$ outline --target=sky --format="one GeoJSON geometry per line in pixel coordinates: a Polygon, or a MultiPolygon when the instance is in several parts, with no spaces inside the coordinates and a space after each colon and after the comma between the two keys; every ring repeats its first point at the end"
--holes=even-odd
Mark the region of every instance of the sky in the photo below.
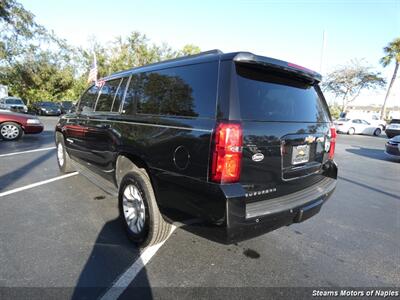
{"type": "MultiPolygon", "coordinates": [[[[189,43],[199,46],[202,50],[219,49],[224,52],[247,51],[292,62],[320,72],[324,75],[339,65],[344,65],[353,59],[363,59],[367,65],[382,73],[383,77],[389,82],[394,69],[394,64],[382,69],[378,61],[383,55],[383,47],[395,38],[400,36],[400,0],[347,0],[293,1],[251,0],[222,0],[180,1],[176,0],[160,1],[150,0],[144,1],[122,0],[107,1],[77,0],[18,0],[26,8],[36,15],[36,21],[52,30],[59,36],[76,46],[88,47],[90,38],[95,36],[100,42],[107,42],[118,36],[126,36],[133,31],[139,31],[147,35],[150,41],[158,44],[165,42],[173,48],[178,49],[189,43]]],[[[355,104],[382,104],[386,89],[364,92],[355,104]]],[[[398,78],[388,104],[393,105],[400,105],[400,78],[398,78]]]]}

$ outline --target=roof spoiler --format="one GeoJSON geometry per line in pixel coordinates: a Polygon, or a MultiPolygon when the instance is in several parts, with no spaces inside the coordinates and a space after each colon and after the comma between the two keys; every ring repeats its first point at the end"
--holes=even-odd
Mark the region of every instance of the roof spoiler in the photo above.
{"type": "Polygon", "coordinates": [[[253,64],[261,66],[266,68],[275,69],[286,73],[290,73],[306,79],[312,81],[313,83],[317,83],[321,81],[323,77],[319,73],[298,65],[279,60],[271,58],[260,56],[247,52],[241,52],[234,57],[233,61],[238,63],[253,64]]]}

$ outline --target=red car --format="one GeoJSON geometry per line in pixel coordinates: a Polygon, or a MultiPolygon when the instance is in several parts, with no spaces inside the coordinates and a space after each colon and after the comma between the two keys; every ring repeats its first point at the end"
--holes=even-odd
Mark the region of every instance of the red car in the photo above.
{"type": "Polygon", "coordinates": [[[23,133],[28,134],[39,133],[43,131],[43,125],[37,117],[30,115],[23,114],[6,111],[0,111],[0,139],[7,140],[7,141],[19,139],[23,133]]]}

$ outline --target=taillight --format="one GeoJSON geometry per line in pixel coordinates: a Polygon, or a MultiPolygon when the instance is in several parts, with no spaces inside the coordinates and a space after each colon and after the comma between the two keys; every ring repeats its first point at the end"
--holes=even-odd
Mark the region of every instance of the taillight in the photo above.
{"type": "Polygon", "coordinates": [[[330,143],[328,159],[333,160],[335,151],[335,146],[336,142],[337,134],[336,130],[334,126],[330,127],[330,143]]]}
{"type": "Polygon", "coordinates": [[[242,150],[242,128],[240,124],[234,123],[219,123],[214,134],[214,142],[212,152],[212,158],[210,176],[212,181],[219,183],[231,183],[239,181],[240,177],[242,150]]]}

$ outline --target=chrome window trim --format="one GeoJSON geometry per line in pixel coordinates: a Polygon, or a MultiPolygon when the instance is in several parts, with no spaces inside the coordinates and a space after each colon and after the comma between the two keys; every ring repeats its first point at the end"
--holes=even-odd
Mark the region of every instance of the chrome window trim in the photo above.
{"type": "Polygon", "coordinates": [[[125,89],[123,96],[123,98],[120,104],[119,110],[118,110],[120,114],[123,114],[123,109],[125,102],[126,95],[131,81],[132,75],[133,74],[129,75],[127,83],[125,89]]]}
{"type": "Polygon", "coordinates": [[[124,78],[122,77],[121,77],[115,94],[113,99],[112,104],[110,108],[110,112],[113,112],[113,108],[116,97],[119,91],[121,85],[124,78]]]}
{"type": "Polygon", "coordinates": [[[114,123],[131,124],[136,125],[140,125],[154,127],[166,128],[193,131],[208,132],[210,133],[214,130],[210,129],[205,129],[195,128],[183,127],[175,126],[165,125],[150,123],[131,122],[127,121],[111,120],[101,119],[91,118],[90,121],[107,122],[114,123]]]}

